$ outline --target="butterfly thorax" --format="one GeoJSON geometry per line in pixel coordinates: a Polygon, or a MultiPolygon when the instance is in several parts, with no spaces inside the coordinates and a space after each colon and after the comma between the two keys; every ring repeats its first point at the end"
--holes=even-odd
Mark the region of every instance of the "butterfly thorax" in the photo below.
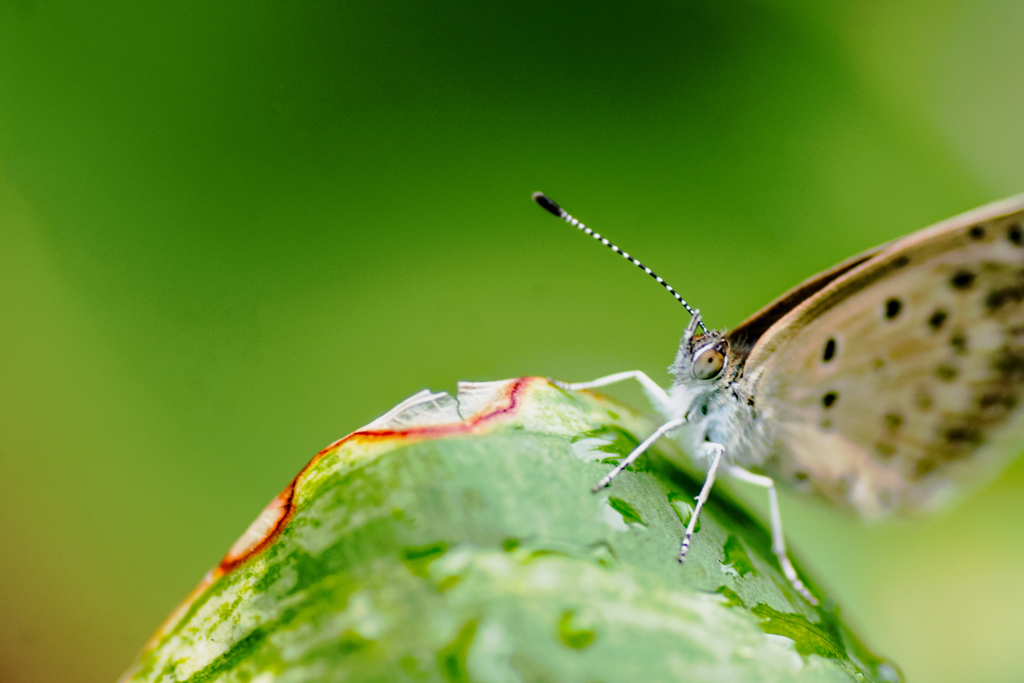
{"type": "Polygon", "coordinates": [[[704,452],[702,444],[710,442],[724,445],[726,461],[747,465],[757,465],[763,462],[770,450],[766,423],[758,418],[754,399],[742,380],[743,355],[734,352],[723,332],[713,331],[698,335],[688,329],[681,342],[679,350],[670,371],[675,377],[670,394],[676,410],[674,417],[686,417],[688,426],[684,438],[690,440],[691,452],[698,455],[704,452]]]}

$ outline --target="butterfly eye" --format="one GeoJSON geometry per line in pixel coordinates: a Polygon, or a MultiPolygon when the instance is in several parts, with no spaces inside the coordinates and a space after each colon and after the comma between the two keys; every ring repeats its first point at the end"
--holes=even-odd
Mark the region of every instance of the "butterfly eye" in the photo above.
{"type": "Polygon", "coordinates": [[[713,346],[710,346],[698,351],[694,358],[692,373],[696,379],[707,380],[717,377],[721,372],[724,366],[725,358],[721,350],[713,346]]]}

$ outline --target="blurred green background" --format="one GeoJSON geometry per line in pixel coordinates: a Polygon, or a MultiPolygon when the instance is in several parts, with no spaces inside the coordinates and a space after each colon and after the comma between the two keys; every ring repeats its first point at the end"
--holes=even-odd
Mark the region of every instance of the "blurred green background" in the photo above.
{"type": "MultiPolygon", "coordinates": [[[[115,681],[151,632],[312,454],[423,387],[452,390],[456,381],[534,374],[577,380],[637,367],[663,380],[687,317],[673,300],[634,269],[539,210],[528,197],[539,188],[645,261],[703,310],[711,325],[732,326],[795,282],[867,247],[1024,188],[1024,3],[1015,0],[810,2],[681,0],[649,3],[257,2],[50,3],[0,0],[0,681],[115,681]]],[[[874,649],[895,659],[911,681],[1020,681],[1024,673],[1024,469],[1020,461],[949,514],[907,523],[866,525],[812,501],[785,497],[783,513],[791,541],[874,649]]]]}

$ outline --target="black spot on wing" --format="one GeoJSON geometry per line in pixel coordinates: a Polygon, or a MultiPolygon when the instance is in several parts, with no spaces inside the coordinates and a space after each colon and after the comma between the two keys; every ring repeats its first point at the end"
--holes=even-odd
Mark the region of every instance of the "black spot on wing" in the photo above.
{"type": "Polygon", "coordinates": [[[827,362],[831,361],[834,357],[836,352],[836,342],[834,338],[829,338],[826,343],[823,352],[823,362],[827,362]]]}
{"type": "Polygon", "coordinates": [[[948,313],[942,309],[938,309],[928,318],[928,324],[931,329],[936,331],[940,329],[948,317],[948,313]]]}
{"type": "Polygon", "coordinates": [[[980,445],[983,441],[983,436],[979,429],[969,426],[958,426],[947,429],[945,433],[945,438],[950,444],[959,445],[971,445],[975,446],[980,445]]]}
{"type": "Polygon", "coordinates": [[[992,361],[992,367],[1001,377],[1006,382],[1020,382],[1024,381],[1024,355],[1011,349],[1005,348],[995,356],[992,361]]]}
{"type": "Polygon", "coordinates": [[[1013,410],[1018,404],[1018,397],[1011,393],[990,392],[982,395],[978,400],[978,404],[982,411],[987,413],[994,411],[1006,411],[1013,410]]]}
{"type": "Polygon", "coordinates": [[[976,277],[974,273],[968,270],[960,269],[950,279],[950,284],[954,289],[963,291],[969,289],[974,283],[976,277]]]}
{"type": "Polygon", "coordinates": [[[891,298],[886,301],[885,305],[884,314],[886,318],[891,320],[896,318],[900,313],[902,309],[902,302],[897,298],[891,298]]]}
{"type": "Polygon", "coordinates": [[[965,332],[959,331],[953,334],[950,339],[950,343],[956,355],[966,355],[968,350],[967,345],[968,341],[965,332]]]}
{"type": "Polygon", "coordinates": [[[1024,230],[1019,224],[1015,224],[1008,227],[1007,237],[1011,244],[1019,247],[1024,245],[1024,230]]]}
{"type": "Polygon", "coordinates": [[[1024,300],[1024,285],[1020,286],[1013,286],[992,290],[986,297],[985,302],[985,306],[988,312],[992,313],[998,310],[1008,303],[1019,303],[1024,300]]]}

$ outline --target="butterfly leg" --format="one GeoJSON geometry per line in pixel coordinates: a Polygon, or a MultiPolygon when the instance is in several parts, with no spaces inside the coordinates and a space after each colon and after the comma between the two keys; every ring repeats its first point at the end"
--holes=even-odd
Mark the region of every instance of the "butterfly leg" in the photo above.
{"type": "Polygon", "coordinates": [[[736,466],[731,466],[728,471],[731,476],[751,484],[762,487],[768,490],[773,542],[772,549],[778,560],[784,574],[797,592],[813,605],[818,605],[818,601],[799,578],[788,557],[786,548],[774,481],[769,477],[755,474],[736,466]]]}
{"type": "Polygon", "coordinates": [[[668,432],[673,430],[685,423],[685,419],[679,418],[665,423],[643,442],[636,447],[627,457],[596,484],[592,488],[592,492],[596,492],[609,485],[612,479],[637,459],[641,455],[659,438],[668,432]]]}
{"type": "Polygon", "coordinates": [[[667,392],[642,371],[637,370],[618,373],[599,378],[590,382],[574,383],[568,383],[555,380],[550,380],[558,387],[569,390],[577,390],[595,388],[634,378],[640,383],[648,397],[658,410],[664,414],[669,414],[672,410],[672,402],[667,392]]]}
{"type": "Polygon", "coordinates": [[[678,557],[679,562],[684,563],[700,511],[707,500],[715,480],[716,474],[725,450],[723,445],[709,442],[703,445],[712,457],[712,461],[703,486],[699,494],[696,498],[696,503],[685,532],[678,557]]]}

